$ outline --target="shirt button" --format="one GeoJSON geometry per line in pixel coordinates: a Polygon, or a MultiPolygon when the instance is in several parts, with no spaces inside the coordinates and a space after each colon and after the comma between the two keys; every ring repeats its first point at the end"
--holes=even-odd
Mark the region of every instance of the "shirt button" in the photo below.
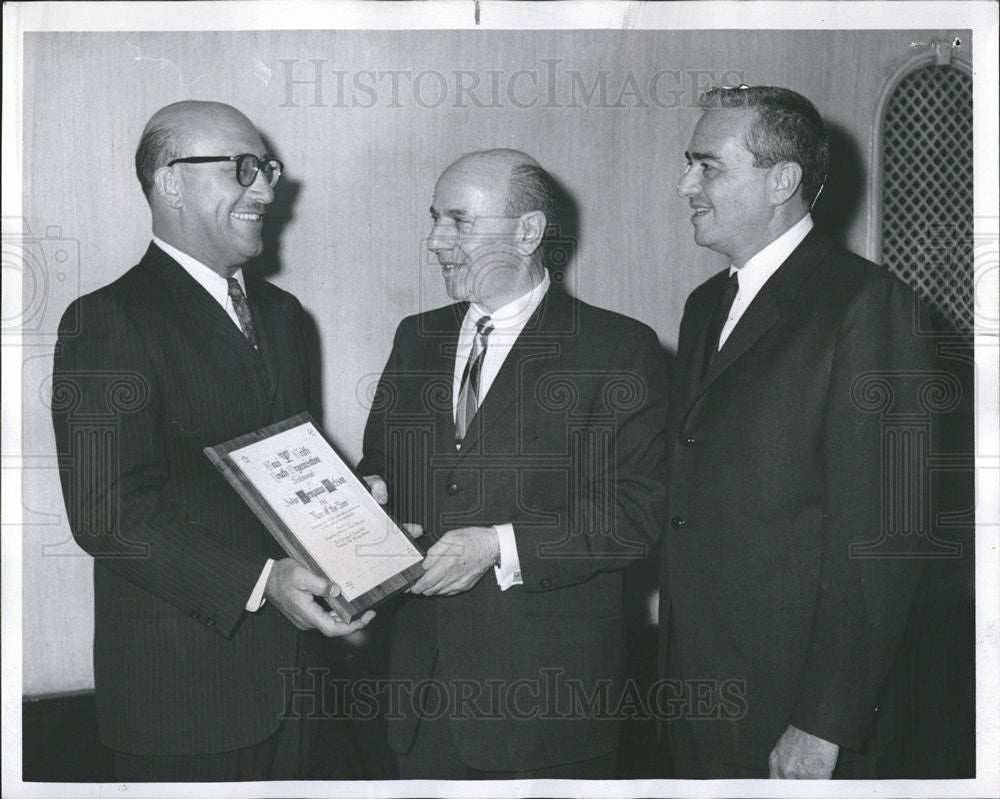
{"type": "Polygon", "coordinates": [[[451,482],[446,485],[445,490],[448,495],[453,496],[459,493],[460,490],[458,484],[451,482]]]}
{"type": "Polygon", "coordinates": [[[682,447],[687,447],[694,443],[695,439],[691,436],[687,434],[681,433],[678,438],[679,442],[682,447]]]}
{"type": "Polygon", "coordinates": [[[672,529],[678,530],[684,527],[686,523],[685,519],[676,515],[672,517],[671,522],[672,529]]]}
{"type": "Polygon", "coordinates": [[[541,588],[546,589],[550,588],[552,585],[552,580],[548,578],[545,578],[540,581],[541,588]]]}

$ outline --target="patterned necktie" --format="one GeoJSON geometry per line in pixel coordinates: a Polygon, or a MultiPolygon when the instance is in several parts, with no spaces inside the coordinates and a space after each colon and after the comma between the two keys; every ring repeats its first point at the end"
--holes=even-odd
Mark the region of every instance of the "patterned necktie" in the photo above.
{"type": "Polygon", "coordinates": [[[487,338],[494,328],[489,315],[484,315],[476,323],[477,330],[474,337],[472,349],[464,370],[456,410],[456,446],[461,446],[470,424],[477,411],[479,403],[480,375],[487,346],[487,338]]]}
{"type": "Polygon", "coordinates": [[[722,330],[727,320],[734,301],[739,289],[738,272],[733,272],[724,288],[714,309],[707,330],[705,345],[705,355],[703,365],[703,376],[707,371],[719,348],[719,343],[722,330]]]}
{"type": "Polygon", "coordinates": [[[249,306],[243,291],[236,277],[227,278],[229,296],[231,299],[243,334],[256,350],[258,345],[255,329],[249,306]]]}

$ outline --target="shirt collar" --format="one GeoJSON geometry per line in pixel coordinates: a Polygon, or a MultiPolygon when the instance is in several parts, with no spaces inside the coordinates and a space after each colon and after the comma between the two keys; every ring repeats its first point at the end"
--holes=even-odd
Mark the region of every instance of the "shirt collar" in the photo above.
{"type": "Polygon", "coordinates": [[[521,330],[540,304],[551,284],[549,272],[545,268],[543,278],[532,290],[490,313],[487,309],[476,303],[471,303],[464,320],[463,327],[471,327],[484,315],[490,316],[495,331],[491,336],[491,340],[495,340],[495,332],[508,333],[519,334],[521,330]]]}
{"type": "MultiPolygon", "coordinates": [[[[224,307],[228,298],[228,282],[216,272],[190,255],[178,249],[153,234],[152,240],[161,250],[172,258],[197,282],[215,299],[224,307]]],[[[245,280],[240,267],[234,274],[245,294],[246,290],[245,280]]]]}
{"type": "Polygon", "coordinates": [[[752,292],[764,284],[799,245],[814,226],[810,214],[806,213],[797,223],[747,261],[743,267],[738,269],[731,264],[729,274],[738,271],[741,293],[745,289],[752,292]]]}

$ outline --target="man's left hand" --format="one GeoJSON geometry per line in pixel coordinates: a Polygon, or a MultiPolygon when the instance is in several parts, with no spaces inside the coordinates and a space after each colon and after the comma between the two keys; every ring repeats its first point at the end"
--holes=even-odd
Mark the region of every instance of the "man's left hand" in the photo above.
{"type": "Polygon", "coordinates": [[[770,754],[769,758],[770,778],[785,779],[830,779],[838,758],[839,746],[830,742],[789,725],[770,754]]]}
{"type": "Polygon", "coordinates": [[[496,562],[499,555],[499,538],[493,527],[470,527],[449,531],[430,547],[423,563],[424,573],[410,589],[410,593],[428,596],[457,594],[472,588],[479,580],[496,562]]]}

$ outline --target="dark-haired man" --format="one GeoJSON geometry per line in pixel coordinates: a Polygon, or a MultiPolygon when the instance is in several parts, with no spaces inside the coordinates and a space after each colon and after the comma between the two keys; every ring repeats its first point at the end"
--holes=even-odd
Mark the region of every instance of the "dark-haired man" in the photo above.
{"type": "MultiPolygon", "coordinates": [[[[910,603],[916,575],[912,559],[866,557],[858,546],[881,538],[884,496],[882,424],[857,395],[858,380],[876,375],[900,391],[934,370],[934,350],[918,322],[923,311],[909,288],[879,267],[838,247],[813,227],[810,211],[830,164],[824,123],[810,101],[791,91],[769,86],[708,91],[686,155],[687,165],[676,190],[690,204],[696,242],[728,257],[729,266],[690,294],[680,327],[676,377],[671,389],[669,503],[662,549],[661,627],[668,674],[683,691],[715,686],[701,699],[718,713],[685,713],[668,724],[675,772],[678,777],[789,777],[872,776],[877,749],[868,740],[877,697],[893,657],[910,603]]],[[[904,471],[893,485],[901,491],[917,491],[904,471]]]]}
{"type": "Polygon", "coordinates": [[[431,541],[422,576],[397,610],[392,623],[391,670],[397,692],[390,708],[390,744],[398,752],[401,778],[612,778],[615,772],[624,664],[622,570],[654,540],[663,508],[665,392],[663,355],[654,331],[634,320],[578,301],[553,287],[540,250],[553,211],[555,188],[551,177],[528,155],[507,149],[468,154],[444,170],[434,190],[429,248],[439,263],[452,305],[407,318],[400,324],[366,427],[361,473],[387,482],[389,502],[398,518],[421,523],[431,541]]]}
{"type": "Polygon", "coordinates": [[[136,154],[136,171],[151,210],[153,241],[140,263],[111,284],[76,301],[64,318],[54,360],[53,421],[61,460],[64,496],[74,538],[95,560],[95,678],[100,740],[114,751],[117,781],[292,779],[303,776],[311,731],[290,705],[294,682],[300,691],[308,642],[300,630],[317,629],[329,637],[355,631],[371,617],[345,625],[313,600],[338,589],[285,556],[264,527],[204,456],[202,449],[309,409],[308,362],[303,310],[294,296],[243,273],[242,264],[262,252],[261,223],[281,172],[281,163],[267,154],[255,127],[240,111],[219,103],[188,101],[166,106],[148,120],[136,154]]]}

